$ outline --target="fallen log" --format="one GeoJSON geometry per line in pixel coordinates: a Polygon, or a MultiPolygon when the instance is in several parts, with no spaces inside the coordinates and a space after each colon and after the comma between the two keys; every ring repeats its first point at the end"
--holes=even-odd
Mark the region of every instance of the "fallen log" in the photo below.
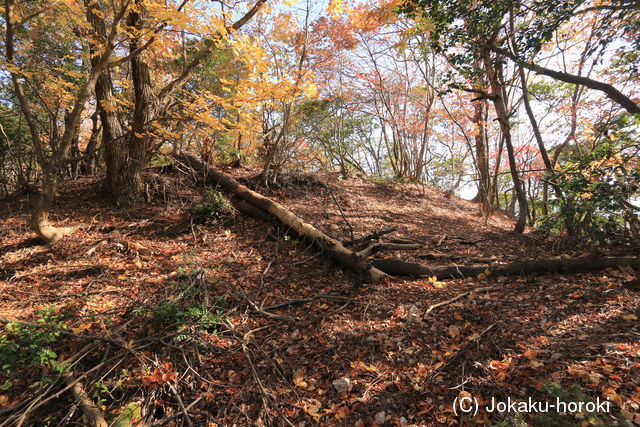
{"type": "Polygon", "coordinates": [[[465,263],[493,263],[499,260],[494,257],[471,257],[459,254],[438,253],[432,252],[427,252],[425,253],[418,253],[413,256],[421,259],[429,260],[446,261],[446,262],[453,261],[462,261],[465,263]]]}
{"type": "Polygon", "coordinates": [[[363,280],[378,281],[387,275],[383,272],[367,263],[356,253],[348,249],[339,241],[327,235],[306,222],[280,204],[256,192],[241,184],[229,175],[220,171],[209,165],[202,162],[192,155],[181,153],[173,154],[174,159],[199,173],[210,185],[217,186],[230,193],[253,207],[268,214],[287,228],[311,242],[319,249],[340,264],[360,275],[363,280]]]}
{"type": "Polygon", "coordinates": [[[562,272],[582,272],[595,271],[610,267],[614,268],[625,266],[640,268],[640,257],[621,257],[599,256],[595,254],[572,258],[552,258],[515,262],[506,264],[472,265],[429,266],[405,261],[396,258],[378,259],[371,260],[371,265],[389,275],[394,275],[424,277],[435,277],[440,280],[444,279],[476,277],[482,274],[486,276],[524,275],[533,273],[562,272]]]}

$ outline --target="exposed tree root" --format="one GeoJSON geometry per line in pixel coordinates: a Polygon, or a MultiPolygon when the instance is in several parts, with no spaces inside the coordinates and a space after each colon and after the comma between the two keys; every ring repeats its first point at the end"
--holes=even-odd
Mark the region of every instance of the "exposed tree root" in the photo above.
{"type": "Polygon", "coordinates": [[[32,215],[31,222],[31,227],[42,240],[48,245],[52,245],[59,241],[61,238],[74,232],[79,227],[58,227],[54,226],[49,222],[47,213],[43,211],[37,211],[32,215]]]}

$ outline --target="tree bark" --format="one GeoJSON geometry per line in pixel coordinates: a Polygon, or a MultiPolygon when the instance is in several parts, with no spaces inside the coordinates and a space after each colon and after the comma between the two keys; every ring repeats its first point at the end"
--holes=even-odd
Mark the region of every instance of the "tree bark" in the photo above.
{"type": "Polygon", "coordinates": [[[465,266],[461,265],[439,266],[427,266],[422,264],[407,262],[396,258],[376,259],[371,262],[374,267],[390,275],[400,275],[422,277],[435,277],[440,280],[456,278],[474,278],[482,274],[488,276],[523,275],[537,273],[543,273],[561,271],[567,272],[588,271],[595,271],[611,267],[629,266],[640,269],[640,257],[601,257],[595,254],[583,257],[569,258],[553,258],[516,262],[508,264],[478,265],[465,266]]]}
{"type": "Polygon", "coordinates": [[[481,211],[483,215],[489,215],[492,209],[490,201],[491,179],[489,173],[489,165],[486,142],[486,128],[484,118],[485,118],[486,102],[482,100],[474,102],[474,113],[473,117],[475,145],[476,151],[476,160],[479,178],[478,185],[478,193],[474,199],[481,204],[481,211]]]}
{"type": "Polygon", "coordinates": [[[99,114],[97,110],[91,117],[92,123],[92,128],[90,137],[84,152],[81,168],[81,173],[89,175],[95,172],[98,162],[98,158],[97,145],[100,132],[100,128],[98,124],[99,120],[99,114]]]}
{"type": "Polygon", "coordinates": [[[511,138],[511,133],[506,106],[497,71],[490,56],[489,51],[485,50],[483,53],[483,61],[487,72],[492,93],[492,99],[496,112],[507,150],[510,171],[514,185],[514,191],[517,198],[519,211],[518,218],[514,231],[517,233],[523,233],[526,224],[528,207],[527,200],[519,175],[515,154],[511,138]]]}

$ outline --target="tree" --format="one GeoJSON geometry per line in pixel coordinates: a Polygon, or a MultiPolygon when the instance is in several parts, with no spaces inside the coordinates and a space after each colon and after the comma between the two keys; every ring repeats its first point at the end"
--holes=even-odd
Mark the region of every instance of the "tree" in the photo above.
{"type": "Polygon", "coordinates": [[[33,152],[30,147],[29,130],[20,113],[13,108],[0,105],[0,185],[2,185],[1,195],[5,196],[16,190],[20,190],[27,191],[31,190],[33,175],[34,175],[33,152]]]}
{"type": "Polygon", "coordinates": [[[509,13],[510,2],[482,2],[478,4],[469,0],[442,1],[438,0],[423,0],[416,3],[405,3],[401,10],[418,21],[427,19],[430,27],[429,38],[432,46],[436,51],[445,53],[464,77],[471,77],[486,73],[490,92],[481,93],[482,97],[492,101],[502,133],[509,161],[509,165],[519,209],[518,218],[515,231],[520,233],[524,231],[528,211],[527,200],[517,168],[505,95],[503,75],[503,60],[492,49],[499,41],[505,18],[509,13]]]}
{"type": "MultiPolygon", "coordinates": [[[[118,64],[129,63],[131,84],[133,91],[128,125],[123,124],[119,119],[114,97],[115,89],[110,69],[103,72],[96,87],[96,96],[103,128],[103,142],[107,169],[106,188],[115,203],[124,206],[140,203],[144,193],[144,186],[142,172],[162,142],[161,127],[157,123],[163,119],[174,102],[181,86],[218,47],[230,41],[234,34],[256,15],[266,0],[257,0],[244,15],[231,24],[216,16],[210,17],[210,22],[203,23],[202,17],[182,12],[188,2],[176,3],[160,6],[153,2],[137,0],[127,15],[128,34],[125,41],[128,46],[128,53],[114,62],[118,64]],[[157,55],[152,59],[149,51],[164,52],[179,45],[172,32],[164,30],[169,26],[180,29],[195,29],[201,31],[201,38],[190,46],[194,50],[190,60],[178,68],[171,68],[163,56],[157,55]],[[211,32],[202,32],[209,28],[214,28],[211,32]]],[[[93,37],[104,40],[107,26],[106,12],[100,3],[90,3],[87,10],[87,20],[91,26],[93,37]]],[[[92,63],[92,70],[99,64],[92,63]]]]}
{"type": "MultiPolygon", "coordinates": [[[[127,5],[119,6],[115,12],[112,27],[105,40],[92,54],[94,63],[91,71],[87,76],[67,67],[62,59],[61,67],[45,70],[50,74],[40,80],[48,83],[57,82],[62,85],[58,90],[59,97],[53,99],[57,109],[63,103],[68,111],[63,133],[59,135],[56,120],[56,114],[52,113],[52,120],[49,135],[43,135],[37,117],[36,104],[43,108],[48,108],[47,100],[37,92],[28,92],[24,85],[32,86],[32,78],[34,74],[31,53],[42,55],[48,44],[57,42],[47,37],[46,29],[56,25],[66,25],[72,28],[79,28],[82,17],[82,10],[75,5],[61,2],[52,7],[48,4],[16,4],[15,0],[6,0],[4,10],[6,67],[10,73],[14,91],[28,126],[37,161],[42,171],[42,179],[41,192],[35,204],[31,220],[31,226],[44,241],[53,244],[72,229],[55,227],[48,221],[48,214],[55,196],[59,175],[68,156],[81,119],[82,112],[93,91],[99,76],[108,68],[110,58],[116,47],[113,42],[119,30],[119,25],[127,5]],[[32,37],[31,43],[16,43],[19,36],[32,37]],[[17,51],[16,44],[21,47],[27,45],[22,51],[17,51]]],[[[78,57],[82,57],[82,47],[74,52],[78,57]]]]}

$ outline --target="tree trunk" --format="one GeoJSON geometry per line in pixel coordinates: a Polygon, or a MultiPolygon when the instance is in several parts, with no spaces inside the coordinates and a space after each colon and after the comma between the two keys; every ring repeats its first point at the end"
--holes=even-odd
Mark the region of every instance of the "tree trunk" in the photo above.
{"type": "MultiPolygon", "coordinates": [[[[131,74],[134,90],[134,111],[131,131],[117,140],[112,139],[108,141],[110,149],[105,151],[105,155],[109,158],[107,162],[107,178],[106,187],[107,191],[116,205],[123,206],[133,206],[143,202],[144,190],[143,170],[151,159],[154,148],[154,141],[147,128],[157,116],[158,110],[158,100],[153,88],[150,71],[143,52],[137,52],[140,46],[138,36],[131,36],[129,46],[129,50],[132,55],[130,62],[131,66],[131,74]]],[[[143,25],[142,12],[134,11],[129,14],[127,22],[131,27],[141,29],[143,25]]]]}
{"type": "Polygon", "coordinates": [[[476,154],[476,160],[479,177],[478,184],[478,192],[475,198],[481,205],[481,211],[483,215],[489,215],[492,209],[490,200],[491,184],[491,179],[489,173],[489,166],[486,143],[486,130],[484,118],[485,114],[486,104],[484,100],[479,100],[474,103],[474,112],[473,119],[476,154]]]}
{"type": "Polygon", "coordinates": [[[526,223],[527,217],[527,199],[521,182],[519,176],[515,154],[511,138],[510,128],[507,111],[501,88],[501,83],[499,80],[498,73],[493,64],[489,51],[483,51],[483,61],[488,74],[491,90],[493,95],[492,99],[496,112],[507,150],[510,171],[514,185],[514,191],[517,198],[519,211],[517,221],[514,232],[523,234],[526,223]]]}
{"type": "Polygon", "coordinates": [[[57,189],[57,179],[51,170],[43,170],[42,185],[41,191],[36,200],[33,209],[31,219],[31,227],[42,240],[48,244],[52,245],[65,235],[69,233],[72,229],[56,227],[51,224],[48,219],[48,212],[50,211],[57,189]]]}
{"type": "Polygon", "coordinates": [[[92,129],[91,134],[83,155],[83,159],[81,167],[81,173],[89,175],[95,172],[98,163],[97,154],[97,144],[100,131],[100,127],[98,126],[99,114],[97,110],[91,117],[92,121],[92,129]]]}
{"type": "MultiPolygon", "coordinates": [[[[102,135],[106,168],[105,189],[112,201],[118,206],[133,206],[143,201],[144,190],[143,171],[150,159],[154,148],[153,139],[147,131],[149,125],[156,117],[158,110],[158,100],[153,90],[150,71],[143,52],[139,51],[139,39],[135,36],[131,36],[129,44],[131,74],[134,90],[134,111],[131,131],[126,132],[119,120],[115,108],[111,100],[114,92],[112,78],[109,70],[104,71],[100,76],[96,85],[96,96],[100,118],[102,123],[102,135]]],[[[97,5],[93,4],[87,7],[87,19],[91,24],[97,37],[106,38],[106,25],[103,18],[99,18],[97,5]]],[[[132,27],[141,28],[143,24],[140,12],[133,11],[129,14],[127,22],[132,27]]]]}

